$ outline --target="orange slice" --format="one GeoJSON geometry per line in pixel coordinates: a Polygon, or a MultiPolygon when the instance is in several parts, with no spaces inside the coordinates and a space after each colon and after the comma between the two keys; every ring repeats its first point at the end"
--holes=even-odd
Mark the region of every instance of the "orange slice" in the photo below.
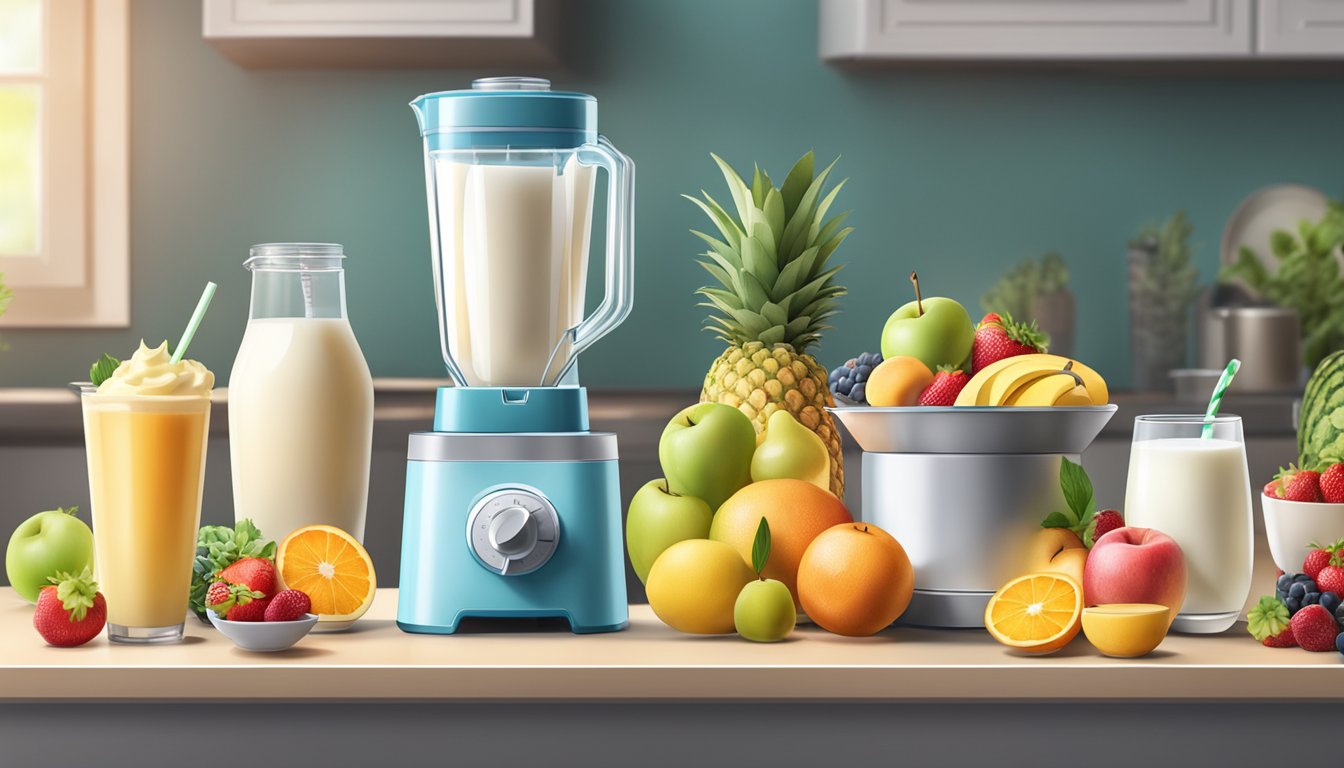
{"type": "Polygon", "coordinates": [[[1069,643],[1080,631],[1083,606],[1083,589],[1071,576],[1055,573],[1038,573],[1018,577],[1005,584],[990,600],[985,611],[985,627],[996,640],[1005,645],[1028,653],[1043,654],[1057,651],[1069,643]]]}
{"type": "Polygon", "coordinates": [[[369,554],[350,534],[336,527],[325,525],[313,525],[293,530],[278,547],[276,561],[278,574],[283,587],[305,592],[311,600],[312,612],[319,615],[321,622],[353,621],[365,613],[374,599],[376,584],[375,570],[369,554]]]}

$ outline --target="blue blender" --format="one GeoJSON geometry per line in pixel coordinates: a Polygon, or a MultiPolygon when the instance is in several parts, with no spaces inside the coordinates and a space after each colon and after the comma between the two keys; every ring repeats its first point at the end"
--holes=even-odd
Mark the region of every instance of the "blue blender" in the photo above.
{"type": "Polygon", "coordinates": [[[589,432],[586,391],[578,385],[577,356],[628,317],[633,297],[633,163],[597,133],[597,103],[591,95],[551,90],[545,79],[509,77],[475,80],[471,89],[427,94],[412,102],[423,135],[434,284],[444,362],[455,385],[438,389],[433,431],[410,434],[397,623],[406,632],[453,634],[464,618],[564,617],[574,633],[617,631],[628,624],[615,434],[589,432]],[[585,289],[596,170],[607,171],[605,295],[595,311],[585,317],[585,289]]]}

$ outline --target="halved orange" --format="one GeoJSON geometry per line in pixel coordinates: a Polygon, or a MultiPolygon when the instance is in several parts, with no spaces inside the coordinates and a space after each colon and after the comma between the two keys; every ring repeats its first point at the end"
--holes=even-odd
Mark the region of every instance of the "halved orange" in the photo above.
{"type": "Polygon", "coordinates": [[[319,623],[352,622],[366,612],[375,597],[376,575],[372,561],[366,550],[347,532],[329,525],[312,525],[297,529],[290,533],[279,546],[276,557],[277,571],[283,587],[305,592],[311,600],[312,612],[319,615],[319,623]]]}
{"type": "Polygon", "coordinates": [[[1083,607],[1083,589],[1072,577],[1057,573],[1036,573],[1015,578],[1000,588],[987,605],[984,618],[985,627],[996,640],[1005,645],[1028,653],[1045,654],[1059,650],[1069,643],[1079,632],[1083,607]]]}

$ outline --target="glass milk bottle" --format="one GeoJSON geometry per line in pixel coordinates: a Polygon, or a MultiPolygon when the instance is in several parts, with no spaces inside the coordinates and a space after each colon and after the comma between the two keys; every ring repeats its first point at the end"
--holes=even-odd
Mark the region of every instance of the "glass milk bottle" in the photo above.
{"type": "Polygon", "coordinates": [[[253,275],[249,321],[228,382],[228,410],[235,520],[250,518],[267,538],[279,541],[296,528],[314,524],[334,525],[363,541],[367,505],[373,418],[373,387],[370,372],[346,316],[342,245],[336,244],[280,243],[253,246],[245,266],[253,275]]]}

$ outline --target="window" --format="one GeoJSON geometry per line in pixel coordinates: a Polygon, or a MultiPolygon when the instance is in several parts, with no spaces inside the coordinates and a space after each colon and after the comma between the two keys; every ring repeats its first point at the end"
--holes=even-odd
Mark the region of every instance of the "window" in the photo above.
{"type": "Polygon", "coordinates": [[[0,276],[15,296],[0,320],[1,327],[72,327],[123,326],[129,325],[127,143],[127,0],[0,0],[0,276]]]}

